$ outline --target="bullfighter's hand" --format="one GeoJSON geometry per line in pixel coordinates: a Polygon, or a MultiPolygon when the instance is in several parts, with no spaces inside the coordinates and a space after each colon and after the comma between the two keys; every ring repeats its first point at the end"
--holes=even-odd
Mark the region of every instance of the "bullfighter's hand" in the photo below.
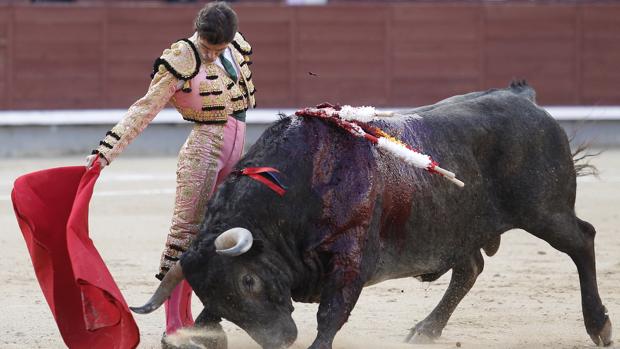
{"type": "Polygon", "coordinates": [[[89,169],[93,167],[94,161],[98,161],[100,165],[100,168],[105,168],[103,167],[107,166],[107,161],[104,159],[95,154],[93,154],[86,157],[86,165],[87,169],[89,169]]]}

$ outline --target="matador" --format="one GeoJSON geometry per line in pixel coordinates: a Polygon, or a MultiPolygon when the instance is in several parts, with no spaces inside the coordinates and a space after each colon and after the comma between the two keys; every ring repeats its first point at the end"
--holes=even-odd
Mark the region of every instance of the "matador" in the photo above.
{"type": "MultiPolygon", "coordinates": [[[[255,89],[250,68],[252,49],[242,34],[238,33],[236,15],[230,7],[222,2],[214,2],[206,5],[199,13],[195,23],[196,33],[189,38],[177,41],[155,61],[152,79],[146,95],[134,103],[128,110],[122,120],[109,131],[98,147],[88,159],[89,167],[96,157],[103,166],[108,165],[142,132],[167,103],[171,103],[185,119],[195,123],[178,156],[175,205],[170,229],[160,263],[158,278],[162,279],[165,274],[187,248],[199,229],[206,212],[206,204],[215,189],[232,170],[242,153],[246,128],[245,124],[246,110],[255,107],[255,89]]],[[[191,287],[185,282],[176,288],[166,304],[166,333],[171,334],[179,328],[193,325],[191,310],[191,287]]]]}

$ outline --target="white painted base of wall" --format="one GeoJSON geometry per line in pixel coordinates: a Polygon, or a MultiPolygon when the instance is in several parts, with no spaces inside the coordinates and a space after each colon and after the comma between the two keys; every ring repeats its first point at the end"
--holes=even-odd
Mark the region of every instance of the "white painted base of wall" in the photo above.
{"type": "MultiPolygon", "coordinates": [[[[0,157],[45,157],[82,154],[86,155],[96,147],[105,134],[124,114],[125,110],[56,110],[52,111],[0,111],[0,157]]],[[[620,107],[544,107],[552,116],[557,119],[569,136],[576,132],[575,144],[586,142],[597,148],[620,147],[620,107]]],[[[174,109],[166,109],[157,116],[154,121],[128,148],[123,156],[149,156],[176,155],[190,132],[192,123],[183,120],[174,109]]],[[[251,146],[271,123],[278,120],[278,113],[289,115],[295,112],[291,109],[260,109],[247,112],[247,136],[246,147],[251,146]]],[[[380,110],[397,110],[402,108],[386,109],[380,110]]]]}

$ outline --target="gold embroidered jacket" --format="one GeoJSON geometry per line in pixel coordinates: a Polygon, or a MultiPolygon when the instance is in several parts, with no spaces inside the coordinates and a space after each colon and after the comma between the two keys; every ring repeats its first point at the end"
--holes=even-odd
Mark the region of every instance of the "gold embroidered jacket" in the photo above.
{"type": "Polygon", "coordinates": [[[155,71],[167,70],[184,82],[182,90],[171,98],[171,102],[186,120],[208,123],[225,122],[229,115],[242,113],[255,105],[254,94],[255,90],[249,65],[251,61],[251,47],[238,32],[230,46],[234,62],[233,63],[241,73],[237,81],[234,81],[222,67],[214,62],[200,64],[200,55],[193,42],[185,39],[177,42],[155,62],[155,71]]]}
{"type": "Polygon", "coordinates": [[[203,123],[225,123],[228,116],[255,107],[255,90],[250,69],[252,49],[250,45],[238,32],[230,46],[237,67],[241,73],[238,82],[234,82],[222,68],[214,63],[202,64],[199,53],[194,43],[186,39],[178,40],[156,60],[154,66],[153,79],[145,96],[138,100],[130,107],[121,121],[111,129],[93,152],[111,163],[137,135],[139,135],[165,106],[170,101],[186,120],[203,123]],[[176,89],[182,83],[182,89],[176,89]]]}

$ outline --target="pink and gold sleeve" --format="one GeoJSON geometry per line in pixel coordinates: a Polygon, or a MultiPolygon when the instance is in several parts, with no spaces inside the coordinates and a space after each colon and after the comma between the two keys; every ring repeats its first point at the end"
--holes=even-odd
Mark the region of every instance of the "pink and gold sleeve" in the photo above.
{"type": "Polygon", "coordinates": [[[136,101],[127,111],[122,120],[106,133],[105,137],[100,143],[98,148],[91,153],[97,154],[110,163],[139,135],[165,106],[176,91],[179,80],[165,69],[160,69],[153,78],[145,96],[136,101]]]}

